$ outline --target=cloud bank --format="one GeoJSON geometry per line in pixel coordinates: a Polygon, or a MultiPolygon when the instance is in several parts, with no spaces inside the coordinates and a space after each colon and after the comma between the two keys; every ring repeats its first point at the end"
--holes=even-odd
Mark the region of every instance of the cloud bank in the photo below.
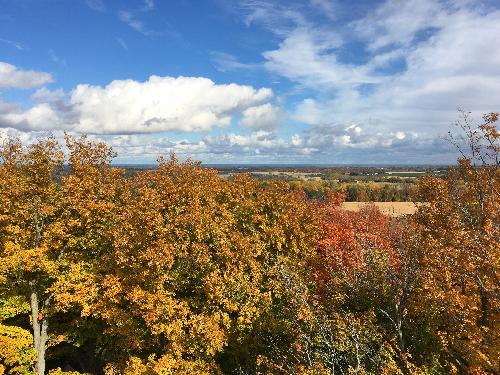
{"type": "Polygon", "coordinates": [[[270,103],[262,104],[273,98],[273,91],[267,88],[256,89],[250,86],[234,84],[215,84],[211,79],[196,77],[167,77],[151,76],[147,81],[121,80],[113,81],[108,86],[77,85],[66,97],[61,90],[53,91],[44,88],[37,91],[32,98],[42,102],[24,111],[18,105],[3,103],[0,107],[0,127],[8,127],[28,131],[58,129],[93,134],[115,134],[150,133],[170,131],[181,132],[207,132],[217,126],[224,127],[230,125],[233,115],[243,113],[242,124],[251,128],[262,127],[274,127],[278,116],[277,110],[270,103]],[[264,121],[260,124],[256,124],[260,120],[264,121]]]}
{"type": "Polygon", "coordinates": [[[436,130],[455,119],[457,106],[473,111],[485,112],[496,109],[500,100],[500,51],[495,47],[500,30],[500,11],[485,9],[473,1],[452,3],[444,1],[415,0],[402,3],[397,1],[386,1],[367,16],[345,25],[343,29],[318,29],[315,24],[299,24],[285,35],[277,49],[263,52],[267,69],[296,83],[314,94],[297,105],[295,109],[295,118],[311,125],[339,124],[360,123],[375,131],[413,131],[436,135],[436,130]],[[345,51],[353,42],[362,42],[365,47],[363,52],[364,62],[355,64],[342,58],[345,51]]]}

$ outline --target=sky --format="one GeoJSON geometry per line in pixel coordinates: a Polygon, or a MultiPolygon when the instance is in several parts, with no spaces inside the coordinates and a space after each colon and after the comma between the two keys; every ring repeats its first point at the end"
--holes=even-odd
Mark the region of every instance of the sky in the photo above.
{"type": "Polygon", "coordinates": [[[85,133],[94,139],[106,141],[118,154],[117,163],[153,163],[158,156],[174,153],[181,159],[190,158],[208,163],[289,164],[442,164],[454,162],[458,153],[443,139],[459,118],[458,108],[471,112],[474,119],[480,121],[482,114],[500,109],[500,0],[365,0],[286,0],[0,0],[0,138],[17,137],[28,144],[50,133],[61,139],[65,131],[74,135],[85,133]]]}

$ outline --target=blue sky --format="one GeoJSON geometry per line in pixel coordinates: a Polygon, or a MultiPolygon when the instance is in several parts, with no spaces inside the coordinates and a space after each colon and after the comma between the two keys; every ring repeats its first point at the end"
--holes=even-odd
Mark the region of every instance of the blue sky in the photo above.
{"type": "Polygon", "coordinates": [[[482,113],[498,110],[500,99],[500,51],[497,47],[500,33],[500,2],[471,0],[440,1],[434,0],[368,1],[320,0],[286,1],[238,0],[175,1],[171,0],[0,0],[0,137],[17,136],[27,143],[50,131],[60,138],[64,132],[85,133],[109,143],[119,153],[118,162],[145,163],[154,161],[158,155],[174,152],[182,158],[189,157],[211,163],[374,163],[380,164],[445,163],[453,161],[457,155],[442,138],[458,116],[457,108],[463,108],[479,119],[482,113]]]}

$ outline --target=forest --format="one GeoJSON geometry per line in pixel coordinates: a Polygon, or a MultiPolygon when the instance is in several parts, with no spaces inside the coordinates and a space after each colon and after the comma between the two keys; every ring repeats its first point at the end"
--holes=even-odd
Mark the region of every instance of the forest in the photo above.
{"type": "Polygon", "coordinates": [[[347,212],[340,207],[350,191],[327,191],[317,195],[281,180],[259,180],[245,174],[222,180],[215,169],[202,168],[201,163],[160,157],[156,168],[132,173],[113,165],[114,150],[90,138],[66,135],[63,144],[50,135],[29,146],[9,137],[0,148],[0,374],[466,374],[500,374],[499,237],[499,191],[500,187],[498,113],[489,113],[477,127],[466,119],[449,139],[458,149],[458,163],[443,176],[422,176],[411,191],[411,200],[422,203],[415,214],[402,217],[387,217],[370,204],[359,212],[347,212]]]}

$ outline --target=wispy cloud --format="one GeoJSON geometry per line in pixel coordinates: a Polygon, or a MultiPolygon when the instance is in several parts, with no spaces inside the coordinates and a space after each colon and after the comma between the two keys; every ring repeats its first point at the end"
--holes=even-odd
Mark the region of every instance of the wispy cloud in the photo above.
{"type": "Polygon", "coordinates": [[[155,7],[155,5],[154,0],[144,0],[144,4],[143,9],[147,11],[153,10],[155,7]]]}
{"type": "Polygon", "coordinates": [[[129,10],[123,10],[118,12],[118,18],[123,22],[136,31],[148,37],[166,37],[171,39],[184,46],[188,45],[187,41],[183,37],[179,32],[171,28],[171,26],[167,23],[165,24],[166,28],[160,31],[149,28],[142,20],[137,17],[138,12],[133,12],[129,10]]]}
{"type": "Polygon", "coordinates": [[[25,50],[26,48],[22,43],[6,39],[0,38],[0,42],[3,43],[7,44],[18,50],[25,50]]]}
{"type": "Polygon", "coordinates": [[[126,42],[121,38],[119,37],[115,37],[115,39],[118,43],[124,50],[128,50],[128,46],[126,42]]]}
{"type": "Polygon", "coordinates": [[[262,25],[278,35],[285,35],[292,30],[298,25],[305,25],[309,23],[301,10],[299,6],[290,4],[284,5],[277,2],[271,2],[260,0],[242,0],[235,6],[234,10],[243,14],[243,20],[246,26],[248,27],[254,24],[258,24],[262,25]]]}
{"type": "Polygon", "coordinates": [[[103,12],[107,9],[106,8],[103,1],[101,0],[86,0],[85,2],[88,7],[94,11],[103,12]]]}
{"type": "Polygon", "coordinates": [[[50,59],[55,63],[60,65],[66,68],[68,66],[66,60],[57,56],[54,50],[51,49],[48,51],[50,59]]]}
{"type": "Polygon", "coordinates": [[[284,35],[277,48],[263,53],[265,68],[308,90],[310,98],[302,101],[295,113],[296,120],[315,126],[337,127],[354,123],[361,124],[364,134],[376,138],[384,134],[404,134],[415,133],[418,138],[436,137],[443,133],[456,116],[457,105],[480,113],[495,110],[500,97],[500,52],[491,48],[500,32],[500,10],[484,11],[477,0],[451,4],[445,1],[421,0],[403,3],[388,0],[365,16],[343,27],[351,31],[348,35],[342,30],[329,29],[308,20],[299,23],[284,35]],[[342,53],[353,40],[366,46],[359,53],[364,55],[364,61],[356,63],[342,59],[342,53]]]}
{"type": "Polygon", "coordinates": [[[136,19],[130,11],[120,11],[118,14],[119,19],[135,30],[141,33],[146,34],[147,34],[143,24],[140,20],[136,19]]]}
{"type": "Polygon", "coordinates": [[[419,31],[431,28],[439,28],[445,26],[449,17],[455,10],[448,8],[444,2],[423,0],[408,0],[404,2],[386,1],[367,16],[351,23],[355,34],[364,39],[368,42],[368,49],[371,51],[376,51],[385,47],[402,46],[409,46],[414,40],[416,35],[419,31]]]}
{"type": "Polygon", "coordinates": [[[121,10],[118,14],[119,19],[133,29],[138,32],[146,36],[156,36],[164,34],[164,33],[152,30],[146,27],[146,26],[142,21],[137,18],[135,14],[130,11],[126,10],[121,10]]]}
{"type": "Polygon", "coordinates": [[[238,60],[236,56],[223,52],[215,51],[211,51],[211,59],[215,64],[218,70],[222,72],[240,70],[254,69],[263,67],[263,65],[258,63],[243,63],[238,60]]]}
{"type": "Polygon", "coordinates": [[[319,12],[320,12],[330,19],[335,21],[338,17],[337,11],[337,7],[334,1],[332,0],[310,0],[310,2],[312,6],[317,8],[319,12]]]}

